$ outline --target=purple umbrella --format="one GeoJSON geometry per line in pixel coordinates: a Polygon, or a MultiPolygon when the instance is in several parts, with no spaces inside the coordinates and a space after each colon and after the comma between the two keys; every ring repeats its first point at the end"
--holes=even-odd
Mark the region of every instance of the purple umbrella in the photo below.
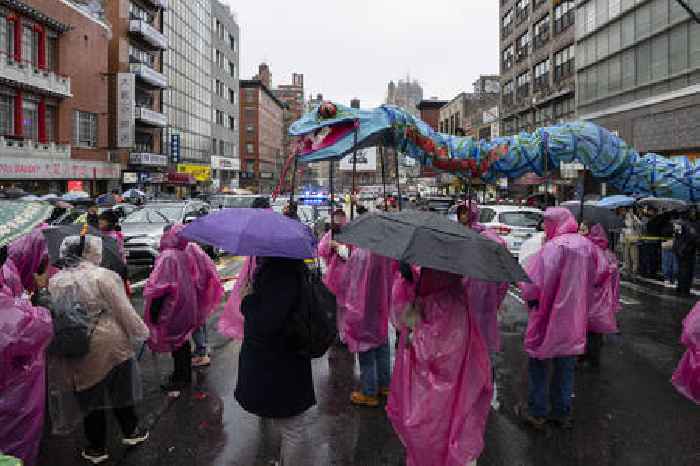
{"type": "Polygon", "coordinates": [[[308,228],[299,222],[267,209],[238,208],[236,209],[224,209],[195,220],[184,228],[181,234],[191,240],[215,246],[235,255],[266,257],[281,257],[303,259],[316,257],[316,239],[308,228]]]}

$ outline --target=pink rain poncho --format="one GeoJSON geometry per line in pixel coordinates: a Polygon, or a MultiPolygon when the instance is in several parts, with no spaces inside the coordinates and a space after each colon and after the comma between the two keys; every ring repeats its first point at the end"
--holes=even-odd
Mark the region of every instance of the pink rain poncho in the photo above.
{"type": "Polygon", "coordinates": [[[578,227],[576,220],[569,210],[562,208],[550,208],[545,212],[544,219],[545,232],[547,239],[541,250],[528,260],[525,269],[532,282],[521,284],[522,298],[529,303],[535,301],[539,304],[530,310],[524,346],[530,357],[538,359],[547,359],[557,357],[579,355],[585,352],[588,312],[591,305],[594,286],[597,282],[595,252],[593,243],[577,233],[578,227]]]}
{"type": "Polygon", "coordinates": [[[244,337],[244,317],[240,309],[241,301],[241,291],[252,281],[252,277],[256,267],[256,257],[246,257],[243,265],[230,296],[223,309],[218,324],[218,331],[229,338],[242,341],[244,337]]]}
{"type": "Polygon", "coordinates": [[[608,240],[606,231],[601,225],[597,224],[591,228],[588,238],[595,246],[597,269],[601,283],[594,288],[591,306],[588,317],[588,331],[596,333],[616,333],[618,329],[615,315],[621,308],[619,300],[620,275],[616,257],[608,248],[608,240]]]}
{"type": "Polygon", "coordinates": [[[46,393],[46,377],[45,350],[50,342],[53,333],[51,316],[46,309],[32,306],[28,301],[14,298],[0,292],[0,374],[0,451],[23,460],[25,465],[31,466],[35,464],[43,431],[46,393]]]}
{"type": "Polygon", "coordinates": [[[335,296],[339,305],[344,305],[345,295],[348,290],[348,262],[340,256],[330,245],[332,238],[332,232],[328,231],[322,238],[318,247],[318,255],[326,262],[326,272],[323,278],[323,282],[326,286],[335,296]]]}
{"type": "Polygon", "coordinates": [[[672,377],[672,383],[679,392],[700,406],[700,302],[698,302],[686,317],[683,322],[683,330],[681,341],[687,350],[680,361],[672,377]]]}
{"type": "MultiPolygon", "coordinates": [[[[391,388],[386,410],[390,421],[406,449],[408,466],[464,466],[479,457],[484,447],[484,434],[493,391],[489,355],[475,322],[469,310],[462,281],[459,276],[423,268],[416,305],[420,313],[410,338],[407,327],[403,325],[392,378],[391,388]]],[[[399,278],[395,285],[391,304],[404,302],[415,295],[415,285],[399,278]]]]}
{"type": "Polygon", "coordinates": [[[40,228],[36,228],[30,233],[18,239],[9,245],[8,250],[8,260],[13,261],[17,268],[22,284],[23,289],[29,292],[34,292],[36,287],[34,276],[39,270],[43,262],[47,264],[49,259],[47,242],[40,228]]]}
{"type": "Polygon", "coordinates": [[[6,293],[17,298],[22,297],[24,289],[19,271],[14,261],[8,258],[0,270],[2,277],[0,277],[4,287],[6,288],[6,293]]]}
{"type": "Polygon", "coordinates": [[[377,255],[367,250],[354,247],[347,264],[348,281],[350,289],[345,298],[345,313],[342,323],[342,328],[338,330],[344,338],[350,352],[356,353],[364,352],[382,345],[388,342],[388,328],[389,312],[394,272],[393,259],[377,255]]]}
{"type": "Polygon", "coordinates": [[[183,225],[176,225],[163,236],[160,245],[161,253],[158,257],[154,268],[144,288],[145,306],[145,321],[150,330],[149,347],[155,352],[171,352],[179,348],[189,337],[192,331],[204,324],[216,307],[223,292],[215,268],[211,262],[196,244],[188,244],[187,240],[179,236],[183,225]],[[154,300],[164,298],[156,324],[150,311],[154,300]]]}

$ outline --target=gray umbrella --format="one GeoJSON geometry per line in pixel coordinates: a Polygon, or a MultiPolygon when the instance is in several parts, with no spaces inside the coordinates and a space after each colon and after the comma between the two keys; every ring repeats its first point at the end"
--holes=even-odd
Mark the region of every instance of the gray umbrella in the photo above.
{"type": "Polygon", "coordinates": [[[583,216],[581,219],[581,207],[579,202],[575,204],[566,204],[562,205],[567,209],[576,217],[577,221],[585,220],[593,224],[600,224],[608,231],[614,231],[622,229],[625,226],[623,220],[614,212],[606,208],[585,204],[583,210],[583,216]]]}
{"type": "Polygon", "coordinates": [[[367,214],[344,226],[341,233],[334,237],[338,241],[367,249],[377,254],[389,257],[412,264],[492,282],[513,282],[530,281],[516,260],[504,247],[457,223],[450,221],[444,216],[432,212],[412,211],[404,211],[396,213],[385,213],[367,214]]]}

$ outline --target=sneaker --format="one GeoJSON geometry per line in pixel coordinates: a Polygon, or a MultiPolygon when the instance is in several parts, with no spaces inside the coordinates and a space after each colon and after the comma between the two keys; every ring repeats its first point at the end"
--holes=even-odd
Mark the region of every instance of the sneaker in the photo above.
{"type": "Polygon", "coordinates": [[[122,444],[131,447],[136,446],[144,442],[148,439],[149,435],[149,431],[141,428],[137,427],[134,432],[130,435],[126,436],[122,439],[122,444]]]}
{"type": "Polygon", "coordinates": [[[517,404],[514,408],[514,410],[516,417],[533,428],[539,431],[545,430],[547,420],[545,417],[535,416],[530,415],[527,411],[527,408],[522,404],[517,404]]]}
{"type": "Polygon", "coordinates": [[[82,450],[81,455],[84,459],[96,465],[104,462],[108,460],[109,456],[105,450],[101,450],[89,447],[82,450]]]}
{"type": "Polygon", "coordinates": [[[211,364],[211,360],[209,356],[207,355],[203,355],[205,356],[196,356],[192,358],[192,367],[205,367],[210,365],[211,364]]]}
{"type": "Polygon", "coordinates": [[[368,396],[358,391],[356,391],[351,393],[351,403],[360,406],[375,407],[379,406],[379,401],[378,397],[374,396],[368,396]]]}
{"type": "Polygon", "coordinates": [[[668,280],[665,280],[664,283],[664,287],[669,288],[673,288],[674,286],[672,282],[668,280]]]}
{"type": "Polygon", "coordinates": [[[388,397],[390,394],[390,388],[388,387],[383,387],[379,389],[379,392],[381,396],[388,397]]]}

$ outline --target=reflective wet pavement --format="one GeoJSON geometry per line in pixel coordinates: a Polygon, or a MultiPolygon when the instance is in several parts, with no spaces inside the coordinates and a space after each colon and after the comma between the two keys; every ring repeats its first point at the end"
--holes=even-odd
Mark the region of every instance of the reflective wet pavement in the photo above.
{"type": "MultiPolygon", "coordinates": [[[[623,288],[624,310],[619,314],[622,336],[608,339],[603,349],[603,362],[599,372],[578,371],[575,392],[575,425],[572,431],[549,429],[544,432],[532,432],[515,418],[512,409],[515,403],[524,401],[527,385],[526,359],[522,349],[522,334],[526,321],[525,308],[510,294],[503,309],[504,352],[496,356],[496,375],[501,408],[490,415],[486,437],[486,449],[477,464],[499,466],[642,466],[651,465],[700,466],[700,408],[676,393],[669,380],[683,349],[678,343],[682,320],[694,301],[675,297],[648,286],[631,285],[623,288]]],[[[127,451],[112,440],[109,465],[208,466],[267,466],[273,463],[278,445],[273,427],[242,410],[233,398],[240,345],[223,338],[215,331],[218,314],[209,323],[212,366],[196,372],[196,380],[191,391],[170,400],[159,388],[159,383],[171,369],[170,357],[146,351],[142,359],[145,399],[139,409],[143,422],[151,427],[151,439],[141,447],[127,451]]],[[[404,451],[382,409],[356,408],[348,403],[349,394],[360,377],[353,356],[341,348],[333,348],[327,356],[313,362],[318,403],[313,435],[316,442],[309,454],[319,466],[395,466],[404,465],[404,451]]],[[[79,465],[83,463],[78,454],[83,435],[78,433],[68,438],[47,436],[42,448],[41,466],[79,465]]],[[[239,261],[230,261],[220,268],[222,275],[232,275],[240,265],[239,261]]],[[[114,422],[111,429],[117,439],[118,428],[114,422]]],[[[139,310],[143,302],[136,296],[135,305],[139,310]]]]}

